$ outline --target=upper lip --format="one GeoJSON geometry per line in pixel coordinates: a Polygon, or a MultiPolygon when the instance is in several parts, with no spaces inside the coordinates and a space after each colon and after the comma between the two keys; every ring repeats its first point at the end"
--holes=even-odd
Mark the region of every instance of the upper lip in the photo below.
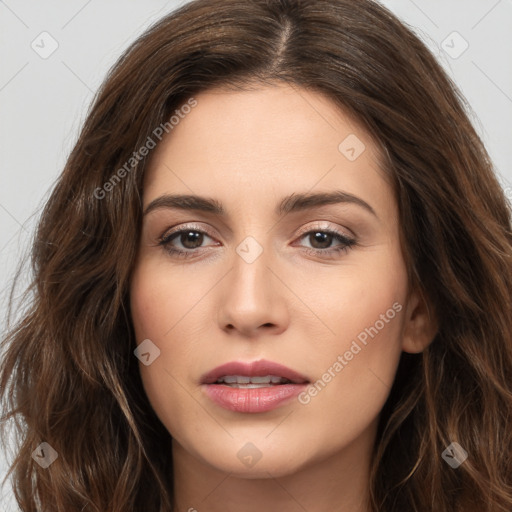
{"type": "Polygon", "coordinates": [[[307,378],[299,373],[278,363],[262,359],[257,361],[250,362],[232,361],[219,366],[208,372],[201,377],[201,384],[211,384],[215,382],[220,378],[227,375],[234,376],[233,375],[254,377],[272,375],[285,378],[296,384],[309,382],[307,378]]]}

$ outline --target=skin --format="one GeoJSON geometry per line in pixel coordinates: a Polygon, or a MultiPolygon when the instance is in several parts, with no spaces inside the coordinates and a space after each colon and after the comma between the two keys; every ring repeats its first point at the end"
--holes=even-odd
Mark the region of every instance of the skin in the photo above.
{"type": "Polygon", "coordinates": [[[144,216],[141,241],[131,284],[131,313],[138,343],[149,338],[161,353],[149,366],[139,364],[144,388],[155,412],[172,435],[176,510],[205,512],[256,511],[322,511],[365,512],[371,454],[380,413],[394,379],[401,352],[419,353],[431,342],[436,330],[421,295],[409,287],[404,258],[400,248],[398,207],[389,181],[382,169],[377,148],[359,124],[318,93],[284,85],[264,86],[243,92],[214,89],[196,96],[197,106],[166,136],[153,152],[144,182],[143,209],[162,194],[192,194],[216,199],[226,208],[225,218],[206,212],[159,207],[144,216]],[[270,412],[251,414],[225,410],[211,401],[200,386],[201,375],[228,361],[255,361],[263,358],[283,364],[315,382],[331,369],[331,379],[306,405],[295,398],[270,412]],[[306,192],[330,192],[341,189],[367,202],[377,215],[354,203],[329,204],[276,217],[274,208],[285,195],[306,192]],[[402,307],[366,345],[338,372],[332,370],[338,356],[346,353],[358,335],[378,321],[395,303],[402,307]],[[173,256],[158,242],[165,233],[184,228],[209,232],[196,244],[178,235],[169,245],[193,254],[188,259],[173,256]],[[309,232],[335,229],[358,242],[346,251],[332,252],[341,243],[332,237],[319,244],[309,232]],[[247,236],[252,236],[264,251],[250,264],[235,251],[247,236]],[[352,162],[337,147],[349,135],[354,133],[366,149],[352,162]],[[236,453],[250,441],[262,456],[251,468],[242,463],[236,453]]]}

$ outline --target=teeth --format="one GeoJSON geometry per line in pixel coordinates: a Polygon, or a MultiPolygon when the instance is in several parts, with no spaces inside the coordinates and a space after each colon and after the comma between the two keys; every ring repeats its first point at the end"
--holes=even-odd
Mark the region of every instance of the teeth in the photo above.
{"type": "Polygon", "coordinates": [[[252,377],[250,378],[250,382],[253,384],[261,384],[265,383],[269,384],[272,380],[272,376],[262,376],[258,377],[252,377]]]}
{"type": "Polygon", "coordinates": [[[227,375],[218,379],[216,383],[223,383],[231,385],[237,384],[235,385],[245,384],[247,388],[258,387],[266,387],[262,385],[274,384],[278,384],[289,383],[289,380],[278,376],[273,375],[261,376],[255,376],[251,377],[247,376],[238,376],[240,375],[228,376],[227,375]]]}
{"type": "Polygon", "coordinates": [[[225,383],[232,384],[236,383],[241,384],[246,384],[251,382],[251,378],[246,376],[225,376],[222,378],[218,380],[220,381],[224,381],[225,383]]]}
{"type": "Polygon", "coordinates": [[[266,383],[268,384],[230,384],[227,386],[235,388],[248,389],[265,388],[271,386],[275,386],[271,384],[266,383]]]}

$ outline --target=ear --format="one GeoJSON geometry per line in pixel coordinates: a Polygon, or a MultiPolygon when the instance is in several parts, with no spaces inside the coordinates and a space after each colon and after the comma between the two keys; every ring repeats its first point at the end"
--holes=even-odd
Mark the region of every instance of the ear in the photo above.
{"type": "Polygon", "coordinates": [[[421,290],[416,290],[411,293],[409,298],[405,314],[402,341],[402,351],[409,353],[421,353],[434,339],[438,330],[438,324],[433,309],[424,296],[421,290]]]}

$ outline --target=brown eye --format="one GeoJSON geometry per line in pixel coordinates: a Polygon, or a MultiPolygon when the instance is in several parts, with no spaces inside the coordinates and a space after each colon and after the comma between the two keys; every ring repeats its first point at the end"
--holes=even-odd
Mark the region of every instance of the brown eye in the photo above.
{"type": "Polygon", "coordinates": [[[168,243],[174,239],[177,238],[184,248],[189,249],[195,249],[201,246],[205,235],[201,232],[188,230],[180,232],[172,236],[168,243]]]}
{"type": "Polygon", "coordinates": [[[347,251],[357,243],[356,239],[349,238],[340,232],[333,230],[312,230],[303,234],[299,239],[307,239],[310,243],[311,247],[306,247],[306,252],[317,256],[337,254],[341,251],[347,251]],[[332,246],[332,242],[338,242],[338,245],[332,246]]]}
{"type": "Polygon", "coordinates": [[[199,229],[193,228],[185,228],[180,230],[176,230],[170,233],[164,235],[160,238],[159,245],[163,247],[169,253],[173,256],[182,257],[187,257],[195,255],[200,249],[208,247],[204,245],[205,239],[213,239],[207,233],[199,229]]]}
{"type": "Polygon", "coordinates": [[[309,235],[309,239],[313,248],[318,249],[328,249],[331,244],[334,238],[332,234],[324,232],[316,231],[318,232],[311,232],[309,235]]]}

